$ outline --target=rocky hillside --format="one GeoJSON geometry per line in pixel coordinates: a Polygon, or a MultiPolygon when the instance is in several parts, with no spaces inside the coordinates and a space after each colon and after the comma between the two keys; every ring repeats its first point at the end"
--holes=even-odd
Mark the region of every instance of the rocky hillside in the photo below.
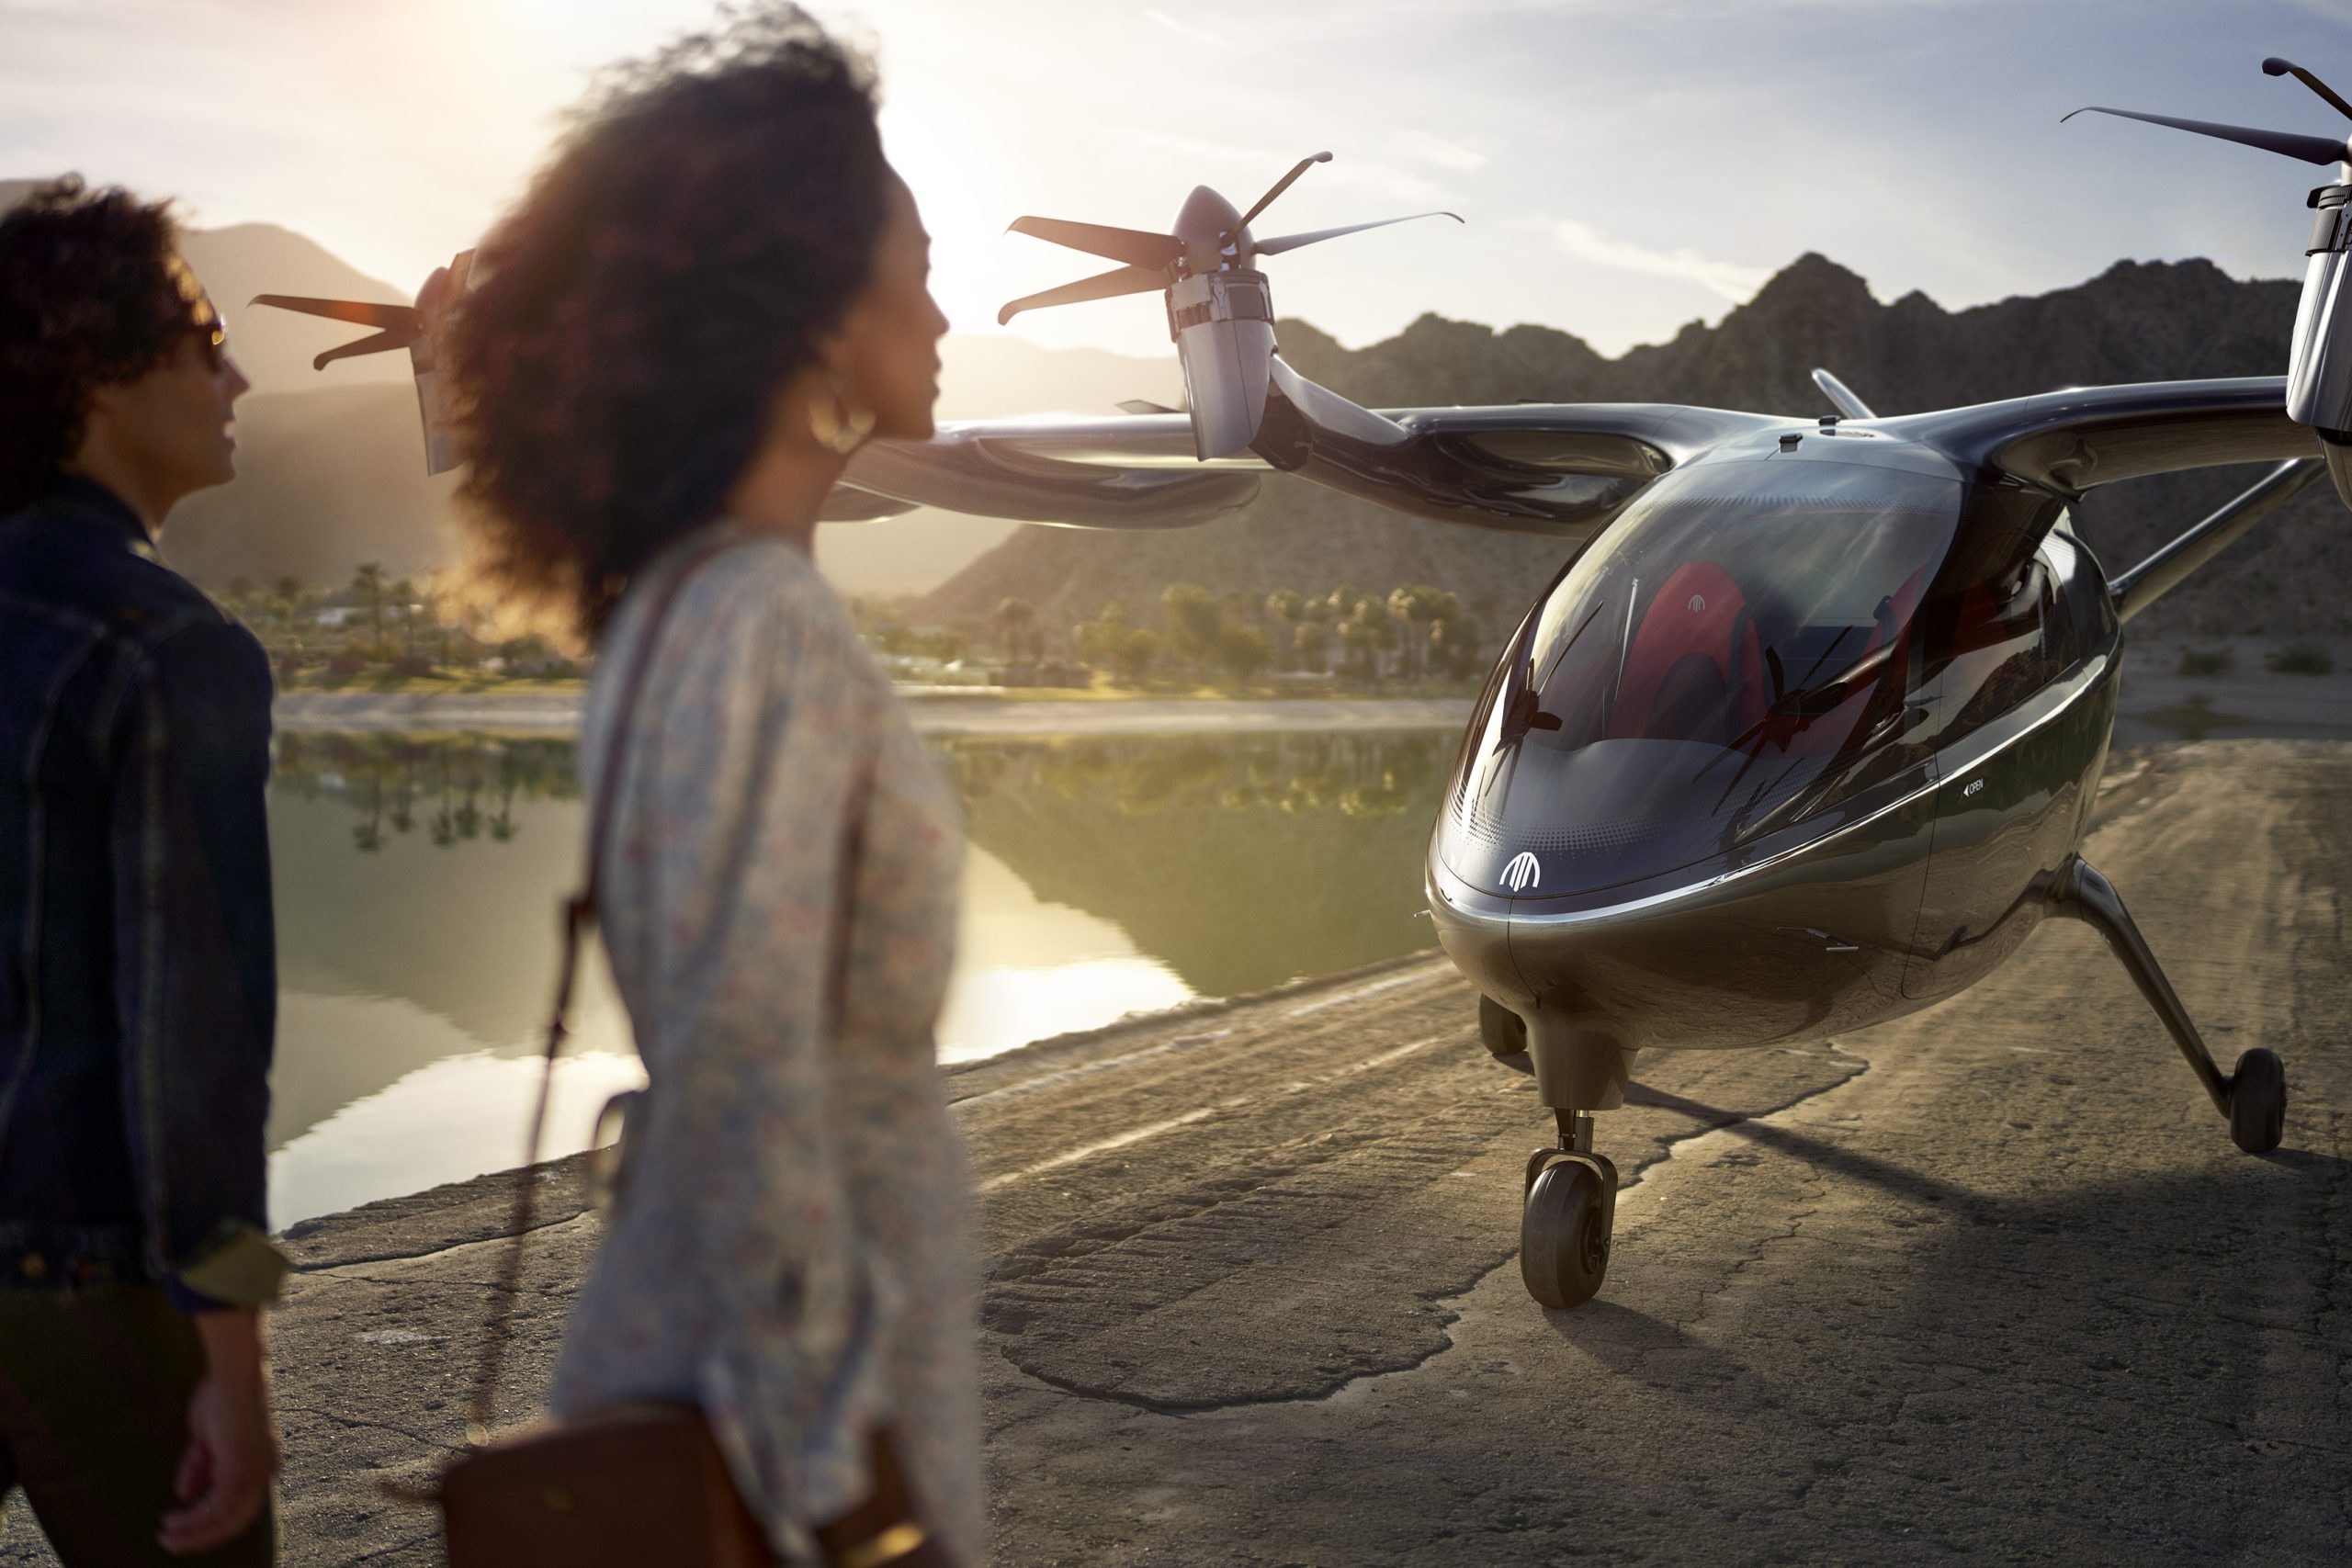
{"type": "MultiPolygon", "coordinates": [[[[1280,323],[1282,352],[1305,374],[1369,407],[1589,400],[1669,401],[1808,415],[1826,410],[1808,373],[1828,367],[1883,414],[1905,413],[2086,384],[2283,373],[2299,286],[2289,280],[2234,281],[2208,263],[2123,264],[2078,287],[1951,313],[1919,292],[1883,305],[1853,272],[1807,254],[1713,328],[1694,322],[1671,341],[1606,359],[1570,333],[1526,325],[1502,332],[1426,315],[1392,340],[1351,352],[1302,321],[1280,323]]],[[[1559,544],[1414,520],[1276,475],[1249,509],[1199,528],[1160,534],[1116,535],[1024,527],[923,601],[918,613],[939,620],[986,615],[1008,595],[1029,599],[1048,626],[1071,625],[1112,599],[1144,607],[1170,581],[1193,581],[1224,594],[1350,585],[1374,593],[1417,581],[1456,591],[1498,638],[1565,554],[1559,544]]],[[[2134,626],[2154,635],[2337,636],[2352,630],[2341,592],[2352,544],[2343,511],[2324,486],[2278,517],[2134,626]]],[[[2109,569],[2120,569],[2256,477],[2253,469],[2136,481],[2092,494],[2079,516],[2109,569]]]]}
{"type": "MultiPolygon", "coordinates": [[[[365,333],[340,322],[246,304],[262,291],[402,303],[402,289],[364,275],[303,235],[271,224],[185,231],[182,251],[230,321],[233,352],[254,389],[238,405],[239,477],[230,485],[195,496],[175,513],[163,545],[173,563],[216,587],[242,577],[259,582],[290,575],[316,584],[341,585],[362,561],[378,561],[393,576],[421,576],[457,558],[453,476],[427,477],[407,355],[397,353],[345,359],[315,371],[311,356],[365,333]]],[[[1018,339],[951,335],[943,345],[941,417],[967,420],[1056,410],[1108,411],[1125,398],[1172,400],[1182,395],[1174,357],[1144,360],[1087,349],[1046,350],[1018,339]]],[[[847,592],[894,594],[930,590],[1018,525],[924,509],[878,526],[842,525],[820,529],[819,553],[827,570],[847,592]]],[[[39,182],[0,178],[0,212],[22,199],[39,182]]]]}

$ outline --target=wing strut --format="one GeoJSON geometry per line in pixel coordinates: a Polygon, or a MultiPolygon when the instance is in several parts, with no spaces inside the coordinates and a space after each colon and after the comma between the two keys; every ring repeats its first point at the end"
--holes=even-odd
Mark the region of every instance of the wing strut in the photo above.
{"type": "Polygon", "coordinates": [[[2279,465],[2261,480],[2136,565],[2114,579],[2109,589],[2119,620],[2127,621],[2181,582],[2261,521],[2320,479],[2324,469],[2317,459],[2298,459],[2279,465]]]}

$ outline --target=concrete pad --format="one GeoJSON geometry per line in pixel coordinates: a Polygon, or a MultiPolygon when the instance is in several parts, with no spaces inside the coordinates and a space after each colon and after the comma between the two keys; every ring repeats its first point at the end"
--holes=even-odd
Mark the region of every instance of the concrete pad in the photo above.
{"type": "MultiPolygon", "coordinates": [[[[948,1077],[983,1191],[985,1413],[1001,1563],[1846,1562],[2280,1563],[2344,1561],[2352,1519],[2352,1058],[2342,899],[2352,880],[2352,749],[2321,743],[2205,742],[2118,760],[2089,853],[2122,892],[2222,1060],[2260,1043],[2286,1058],[2292,1097],[2281,1151],[2243,1156],[2121,972],[2088,931],[2053,924],[1976,989],[1917,1017],[1802,1050],[1645,1055],[1627,1110],[1600,1118],[1600,1144],[1626,1175],[1609,1285],[1583,1309],[1547,1314],[1525,1296],[1514,1265],[1521,1161],[1550,1130],[1527,1085],[1476,1044],[1472,995],[1442,961],[1418,956],[1261,996],[1193,1006],[976,1064],[948,1077]]],[[[432,1518],[385,1501],[376,1483],[416,1480],[453,1449],[511,1189],[489,1178],[299,1227],[301,1272],[277,1320],[289,1563],[437,1562],[432,1518]]],[[[504,1411],[531,1408],[596,1233],[574,1162],[542,1172],[504,1411]]],[[[44,1561],[13,1519],[0,1562],[44,1561]]]]}

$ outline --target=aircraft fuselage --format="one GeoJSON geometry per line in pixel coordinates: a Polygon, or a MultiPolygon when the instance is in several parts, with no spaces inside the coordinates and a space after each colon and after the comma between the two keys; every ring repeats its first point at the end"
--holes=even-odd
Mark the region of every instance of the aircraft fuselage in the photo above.
{"type": "Polygon", "coordinates": [[[1523,1020],[1539,1089],[1549,1106],[1598,1111],[1620,1103],[1632,1053],[1646,1047],[1745,1048],[1825,1036],[1911,1012],[1973,984],[2014,952],[2046,912],[2052,884],[2086,833],[2117,709],[2120,635],[2102,569],[2068,526],[2059,497],[1963,475],[1932,450],[1850,432],[1749,444],[1668,477],[1562,571],[1514,636],[1473,717],[1426,860],[1429,899],[1442,946],[1473,984],[1523,1020]]]}

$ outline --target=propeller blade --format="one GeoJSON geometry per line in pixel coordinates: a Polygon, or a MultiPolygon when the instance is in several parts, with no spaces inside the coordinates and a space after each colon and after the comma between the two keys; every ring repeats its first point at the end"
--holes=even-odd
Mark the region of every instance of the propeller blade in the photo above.
{"type": "Polygon", "coordinates": [[[1026,216],[1012,221],[1008,230],[1137,267],[1163,269],[1173,265],[1184,253],[1183,243],[1172,236],[1101,225],[1026,216]]]}
{"type": "Polygon", "coordinates": [[[336,360],[376,353],[413,347],[423,340],[422,325],[412,323],[404,326],[397,326],[369,336],[323,352],[314,357],[314,369],[323,369],[326,365],[336,360]]]}
{"type": "Polygon", "coordinates": [[[251,305],[266,305],[357,324],[387,329],[415,324],[420,318],[415,308],[408,306],[267,294],[254,297],[251,305]]]}
{"type": "Polygon", "coordinates": [[[1246,227],[1306,172],[1313,164],[1330,161],[1332,154],[1326,151],[1309,156],[1300,161],[1258,199],[1256,203],[1242,216],[1235,227],[1237,231],[1246,227]]]}
{"type": "Polygon", "coordinates": [[[1015,315],[1024,310],[1136,294],[1164,291],[1170,284],[1165,269],[1127,266],[1013,300],[999,310],[999,325],[1006,324],[1015,315]]]}
{"type": "Polygon", "coordinates": [[[2291,74],[2322,98],[2348,118],[2352,118],[2352,106],[2308,70],[2280,57],[2267,57],[2262,62],[2262,72],[2269,75],[2291,74]]]}
{"type": "Polygon", "coordinates": [[[2082,112],[2097,112],[2169,127],[2257,148],[2313,164],[2325,164],[2345,161],[2352,153],[2345,141],[2309,136],[2091,106],[2062,117],[2062,123],[2082,112]]]}
{"type": "Polygon", "coordinates": [[[1269,240],[1256,242],[1252,247],[1256,253],[1263,254],[1280,254],[1329,239],[1419,219],[1442,216],[1452,218],[1459,223],[1465,221],[1456,213],[1440,210],[1313,231],[1281,236],[1269,240]]]}

